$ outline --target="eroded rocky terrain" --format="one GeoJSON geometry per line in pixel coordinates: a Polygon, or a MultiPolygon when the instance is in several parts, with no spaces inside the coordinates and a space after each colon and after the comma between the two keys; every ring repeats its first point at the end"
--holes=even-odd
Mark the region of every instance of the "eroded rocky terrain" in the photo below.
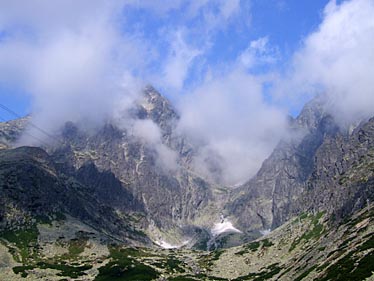
{"type": "Polygon", "coordinates": [[[373,221],[374,205],[371,204],[339,224],[331,224],[324,213],[304,213],[258,240],[225,250],[205,251],[192,250],[185,247],[167,250],[156,247],[132,247],[105,235],[69,216],[61,216],[53,221],[35,222],[26,228],[2,233],[0,259],[0,280],[64,280],[371,280],[374,276],[374,225],[373,221]]]}

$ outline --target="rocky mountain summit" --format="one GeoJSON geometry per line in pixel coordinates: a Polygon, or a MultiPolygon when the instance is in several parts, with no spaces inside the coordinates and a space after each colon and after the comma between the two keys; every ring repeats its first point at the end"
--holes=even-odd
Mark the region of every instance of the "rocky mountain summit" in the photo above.
{"type": "Polygon", "coordinates": [[[332,117],[324,107],[322,99],[315,99],[306,105],[298,117],[291,121],[292,134],[288,140],[281,141],[270,156],[263,164],[257,175],[244,185],[232,192],[232,200],[226,206],[228,213],[232,214],[238,220],[238,224],[250,231],[254,229],[273,229],[281,225],[294,216],[306,211],[315,213],[319,211],[325,211],[336,220],[340,220],[351,213],[364,207],[367,202],[373,202],[374,196],[371,180],[373,173],[372,167],[373,159],[373,119],[363,121],[355,128],[350,130],[339,127],[332,117]]]}
{"type": "Polygon", "coordinates": [[[9,279],[26,277],[49,280],[62,276],[78,280],[112,280],[113,276],[120,276],[118,280],[261,280],[267,279],[300,280],[308,276],[335,281],[333,268],[323,262],[325,258],[358,277],[370,277],[372,268],[366,265],[373,261],[372,228],[372,203],[374,199],[374,119],[364,120],[355,127],[343,128],[330,116],[323,98],[318,97],[308,103],[297,118],[290,118],[290,135],[279,143],[255,176],[242,186],[233,189],[203,176],[193,165],[193,160],[200,148],[177,130],[179,117],[173,106],[152,87],[147,87],[143,95],[130,110],[108,120],[98,128],[86,128],[79,123],[67,122],[53,140],[43,143],[38,147],[15,147],[21,136],[28,133],[27,129],[31,116],[0,124],[0,242],[0,274],[9,279]],[[159,247],[181,249],[160,252],[159,247]],[[363,273],[361,268],[364,264],[368,270],[363,273]],[[205,250],[198,253],[191,249],[205,250]],[[130,246],[147,248],[126,248],[130,246]],[[234,270],[234,264],[241,265],[234,270]]]}
{"type": "MultiPolygon", "coordinates": [[[[90,189],[90,195],[121,212],[136,211],[144,216],[143,229],[155,242],[162,243],[165,239],[169,243],[178,244],[188,239],[192,245],[201,238],[205,239],[210,235],[209,228],[213,226],[213,221],[219,221],[221,205],[227,193],[224,189],[208,181],[189,168],[190,160],[193,150],[184,137],[175,133],[175,127],[179,117],[168,101],[152,88],[148,87],[145,91],[142,99],[135,104],[133,108],[128,114],[131,121],[124,126],[117,119],[109,121],[97,130],[88,130],[71,122],[67,122],[61,131],[60,135],[49,145],[42,144],[51,162],[65,177],[72,178],[84,186],[90,189]],[[142,134],[155,134],[150,139],[144,138],[142,134]],[[169,166],[161,161],[171,162],[173,167],[169,166]],[[156,128],[156,133],[151,132],[156,128]]],[[[13,121],[3,124],[3,147],[10,147],[21,134],[27,123],[26,119],[23,123],[13,121]]]]}

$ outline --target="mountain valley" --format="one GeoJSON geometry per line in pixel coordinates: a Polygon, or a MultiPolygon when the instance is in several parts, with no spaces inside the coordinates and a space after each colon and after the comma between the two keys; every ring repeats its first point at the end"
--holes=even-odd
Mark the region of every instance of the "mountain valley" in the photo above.
{"type": "Polygon", "coordinates": [[[0,123],[0,280],[278,280],[363,280],[373,278],[374,252],[373,236],[374,192],[374,119],[369,119],[347,129],[340,127],[326,109],[324,100],[318,97],[307,103],[299,116],[289,120],[290,136],[280,142],[255,175],[245,183],[235,188],[224,185],[219,177],[221,166],[215,155],[208,159],[215,177],[208,176],[194,166],[194,157],[199,154],[200,145],[178,131],[178,114],[168,101],[152,87],[147,87],[142,97],[125,116],[108,121],[100,128],[88,129],[80,124],[67,122],[57,135],[49,136],[37,146],[21,146],[19,141],[33,125],[31,116],[0,123]],[[159,138],[147,135],[155,126],[159,131],[159,138]],[[120,118],[132,120],[129,124],[123,125],[120,118]]]}

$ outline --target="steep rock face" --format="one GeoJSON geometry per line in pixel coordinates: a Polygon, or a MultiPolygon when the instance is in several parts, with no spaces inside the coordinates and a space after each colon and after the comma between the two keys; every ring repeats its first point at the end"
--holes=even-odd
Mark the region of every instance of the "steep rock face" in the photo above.
{"type": "Polygon", "coordinates": [[[297,213],[299,209],[316,211],[324,210],[333,216],[335,220],[340,220],[345,217],[362,208],[374,200],[374,118],[361,123],[351,134],[344,135],[340,134],[334,137],[326,138],[315,154],[315,169],[308,179],[305,191],[295,207],[297,213]]]}
{"type": "Polygon", "coordinates": [[[160,127],[162,131],[162,134],[166,142],[170,143],[170,138],[172,135],[179,117],[168,100],[163,98],[153,87],[149,86],[144,90],[143,96],[140,100],[138,105],[136,114],[139,119],[150,119],[160,127]]]}
{"type": "Polygon", "coordinates": [[[149,119],[153,121],[161,130],[163,142],[168,147],[177,152],[178,156],[179,156],[177,160],[183,165],[188,167],[191,162],[192,158],[196,152],[197,148],[190,143],[186,137],[177,132],[177,125],[180,117],[168,100],[164,97],[152,87],[148,86],[145,90],[141,99],[140,99],[136,108],[135,116],[141,120],[149,119]]]}
{"type": "Polygon", "coordinates": [[[243,229],[248,230],[263,230],[273,228],[288,220],[292,216],[291,209],[291,205],[295,202],[302,192],[304,188],[306,180],[313,171],[314,163],[314,154],[327,135],[334,135],[337,129],[330,117],[324,114],[323,101],[320,99],[315,99],[308,103],[296,119],[289,122],[292,129],[291,136],[288,140],[284,140],[280,142],[268,159],[265,160],[258,173],[247,183],[233,191],[231,202],[227,206],[227,211],[235,217],[243,229]]]}
{"type": "MultiPolygon", "coordinates": [[[[145,237],[136,233],[129,219],[135,211],[119,212],[93,192],[91,187],[84,185],[75,178],[65,174],[58,170],[50,156],[43,149],[30,147],[21,147],[16,149],[0,151],[0,230],[15,229],[34,223],[35,220],[52,220],[57,216],[70,215],[90,225],[101,232],[110,234],[124,241],[141,241],[145,243],[151,243],[145,237]]],[[[123,201],[124,206],[130,206],[130,202],[123,201]]],[[[96,177],[101,177],[97,172],[96,177]]]]}
{"type": "MultiPolygon", "coordinates": [[[[207,213],[212,213],[219,217],[219,208],[215,204],[222,201],[216,199],[222,197],[222,191],[217,191],[216,187],[187,168],[192,149],[186,143],[185,139],[175,133],[175,127],[178,119],[178,115],[164,98],[152,88],[147,88],[142,98],[131,113],[134,120],[152,120],[160,128],[161,142],[156,145],[175,157],[173,167],[166,167],[159,161],[160,157],[158,148],[133,134],[131,127],[123,127],[116,125],[116,122],[107,123],[104,127],[94,132],[89,132],[81,129],[72,123],[67,123],[62,132],[61,141],[64,145],[49,148],[52,158],[60,165],[65,165],[65,170],[78,170],[78,178],[88,185],[93,185],[97,180],[84,173],[95,167],[102,173],[111,173],[115,176],[116,184],[121,184],[126,194],[131,194],[133,198],[142,204],[150,224],[165,229],[189,225],[207,226],[212,223],[207,213]]],[[[111,185],[114,180],[107,177],[104,185],[111,185]]]]}
{"type": "Polygon", "coordinates": [[[20,137],[24,130],[29,120],[29,117],[25,117],[23,118],[17,119],[6,122],[0,122],[0,149],[3,149],[10,148],[15,141],[20,137]]]}
{"type": "Polygon", "coordinates": [[[100,172],[97,168],[94,163],[90,162],[86,162],[83,166],[79,168],[75,175],[78,180],[86,186],[91,187],[91,193],[94,197],[99,199],[101,201],[122,211],[135,211],[144,212],[144,205],[140,202],[128,191],[123,187],[121,182],[116,178],[112,172],[108,171],[100,172]]]}
{"type": "Polygon", "coordinates": [[[306,105],[299,117],[292,121],[291,126],[294,131],[292,138],[281,142],[270,156],[263,164],[257,175],[246,184],[234,191],[226,210],[235,217],[242,228],[248,231],[275,228],[287,221],[293,216],[305,211],[326,211],[337,220],[339,220],[364,206],[369,201],[373,200],[372,158],[373,152],[373,120],[365,121],[352,132],[339,127],[331,116],[324,111],[324,101],[318,98],[306,105]]]}

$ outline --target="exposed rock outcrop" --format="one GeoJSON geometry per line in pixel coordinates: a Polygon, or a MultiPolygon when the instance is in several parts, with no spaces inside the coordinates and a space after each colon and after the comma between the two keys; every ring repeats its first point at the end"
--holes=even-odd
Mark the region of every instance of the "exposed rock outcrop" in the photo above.
{"type": "Polygon", "coordinates": [[[227,206],[227,212],[237,219],[237,223],[245,230],[249,231],[274,228],[278,227],[295,215],[299,214],[304,211],[326,211],[337,220],[341,219],[364,206],[368,200],[373,201],[373,186],[372,155],[374,151],[372,141],[374,120],[365,120],[353,131],[338,126],[331,115],[324,108],[325,104],[321,98],[316,98],[306,105],[299,116],[295,120],[291,120],[291,126],[293,130],[291,138],[280,142],[271,155],[263,164],[257,175],[247,183],[233,192],[231,201],[227,206]]]}

